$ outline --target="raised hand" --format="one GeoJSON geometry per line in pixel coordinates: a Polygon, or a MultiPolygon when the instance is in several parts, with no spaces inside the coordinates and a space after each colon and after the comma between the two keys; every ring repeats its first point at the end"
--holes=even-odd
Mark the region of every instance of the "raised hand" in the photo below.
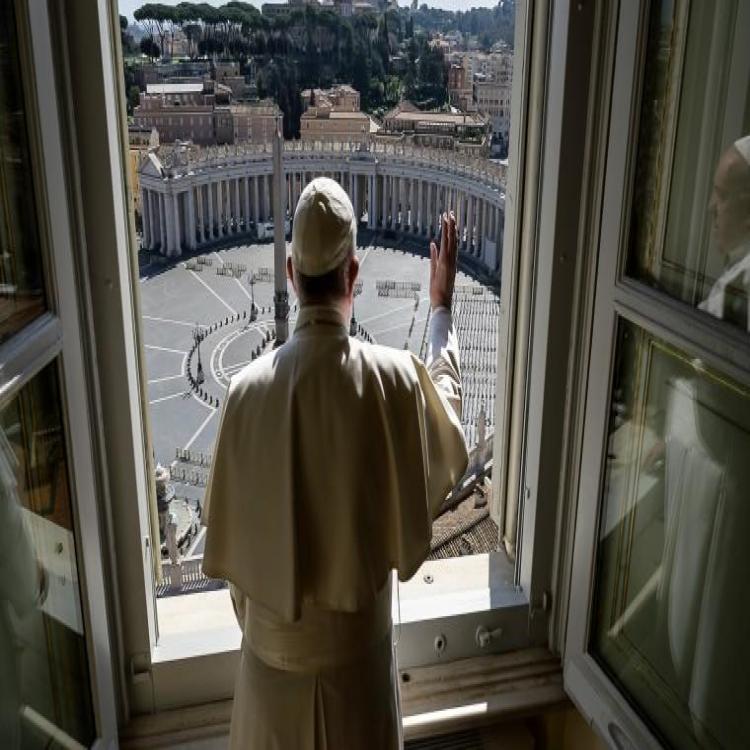
{"type": "Polygon", "coordinates": [[[458,239],[455,216],[452,211],[441,216],[441,241],[439,250],[434,240],[430,245],[430,301],[432,309],[442,306],[451,309],[453,292],[457,267],[457,255],[458,239]]]}

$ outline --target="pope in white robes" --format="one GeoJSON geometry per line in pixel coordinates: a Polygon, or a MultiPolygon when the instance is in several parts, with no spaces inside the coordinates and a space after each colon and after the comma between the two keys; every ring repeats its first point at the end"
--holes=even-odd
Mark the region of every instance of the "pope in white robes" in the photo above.
{"type": "Polygon", "coordinates": [[[364,343],[347,335],[359,262],[356,257],[356,222],[349,198],[336,182],[323,178],[314,180],[302,193],[295,213],[291,254],[286,269],[302,305],[291,340],[255,361],[232,379],[225,399],[205,505],[207,537],[203,568],[207,575],[228,580],[243,639],[232,714],[230,746],[255,750],[387,750],[401,746],[401,724],[391,630],[391,573],[395,568],[401,581],[412,577],[429,553],[432,523],[446,496],[464,474],[468,460],[461,424],[461,385],[458,348],[450,311],[457,252],[455,217],[443,216],[441,247],[431,244],[430,297],[432,310],[426,363],[406,351],[364,343]]]}

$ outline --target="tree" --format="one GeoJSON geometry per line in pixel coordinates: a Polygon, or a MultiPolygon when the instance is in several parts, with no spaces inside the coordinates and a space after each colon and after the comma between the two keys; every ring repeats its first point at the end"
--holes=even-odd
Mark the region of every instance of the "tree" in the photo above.
{"type": "Polygon", "coordinates": [[[137,85],[133,84],[128,87],[127,92],[127,108],[128,114],[132,114],[135,107],[139,104],[140,100],[140,90],[137,85]]]}
{"type": "Polygon", "coordinates": [[[119,19],[121,35],[121,43],[123,54],[124,56],[131,55],[137,52],[138,48],[131,34],[127,32],[128,26],[128,21],[126,17],[120,14],[119,19]]]}
{"type": "Polygon", "coordinates": [[[141,39],[140,46],[140,52],[153,60],[157,60],[161,55],[161,51],[159,45],[155,42],[151,36],[145,36],[141,39]]]}
{"type": "Polygon", "coordinates": [[[159,47],[163,56],[165,48],[164,44],[166,33],[165,21],[167,16],[171,13],[172,9],[167,6],[156,3],[148,3],[138,8],[134,13],[135,20],[141,23],[148,34],[152,39],[157,35],[159,39],[159,47]]]}

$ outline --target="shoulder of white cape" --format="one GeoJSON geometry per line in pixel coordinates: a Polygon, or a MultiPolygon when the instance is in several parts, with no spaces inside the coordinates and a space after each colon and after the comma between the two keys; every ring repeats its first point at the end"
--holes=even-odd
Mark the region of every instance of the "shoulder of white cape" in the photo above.
{"type": "MultiPolygon", "coordinates": [[[[412,352],[382,345],[363,342],[349,337],[350,354],[351,358],[369,363],[371,370],[389,371],[400,375],[399,382],[412,382],[415,386],[421,381],[417,371],[425,368],[425,364],[412,352]]],[[[282,347],[256,359],[231,378],[227,395],[232,395],[270,383],[274,378],[277,362],[276,358],[283,352],[287,353],[296,346],[294,338],[290,338],[282,347]]]]}
{"type": "Polygon", "coordinates": [[[748,164],[750,164],[750,135],[747,135],[739,139],[734,142],[734,146],[743,157],[748,164]]]}

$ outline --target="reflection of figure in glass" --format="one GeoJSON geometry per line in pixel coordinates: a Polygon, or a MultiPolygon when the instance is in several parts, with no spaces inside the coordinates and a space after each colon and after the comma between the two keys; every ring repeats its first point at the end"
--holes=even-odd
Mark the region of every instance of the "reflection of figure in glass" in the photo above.
{"type": "Polygon", "coordinates": [[[696,376],[671,380],[665,427],[665,546],[659,595],[670,656],[678,690],[690,708],[695,729],[701,737],[718,741],[718,746],[732,747],[736,738],[750,736],[750,675],[746,667],[750,662],[750,600],[743,589],[750,566],[750,495],[750,395],[706,372],[700,362],[695,362],[696,376]]]}
{"type": "Polygon", "coordinates": [[[34,609],[42,597],[42,581],[29,534],[25,524],[16,489],[17,459],[4,434],[0,429],[0,736],[3,748],[20,748],[20,713],[21,701],[18,656],[12,619],[22,617],[34,609]]]}
{"type": "Polygon", "coordinates": [[[714,217],[714,234],[718,251],[725,257],[726,269],[712,287],[707,297],[698,307],[714,316],[725,320],[750,332],[750,317],[748,313],[750,294],[750,135],[738,140],[723,153],[716,169],[710,207],[714,217]]]}
{"type": "Polygon", "coordinates": [[[294,335],[282,346],[258,358],[231,380],[224,405],[204,507],[207,527],[203,570],[210,576],[228,579],[243,638],[230,733],[230,746],[245,749],[287,748],[297,750],[393,750],[401,746],[397,678],[392,647],[391,596],[392,569],[404,580],[413,576],[430,551],[432,524],[448,494],[466,470],[468,459],[461,423],[461,379],[450,309],[457,265],[456,218],[445,216],[441,250],[431,244],[430,287],[431,314],[426,364],[409,352],[365,343],[348,335],[358,267],[354,210],[346,193],[332,179],[318,178],[305,188],[296,207],[291,254],[286,267],[301,304],[294,335]]]}

